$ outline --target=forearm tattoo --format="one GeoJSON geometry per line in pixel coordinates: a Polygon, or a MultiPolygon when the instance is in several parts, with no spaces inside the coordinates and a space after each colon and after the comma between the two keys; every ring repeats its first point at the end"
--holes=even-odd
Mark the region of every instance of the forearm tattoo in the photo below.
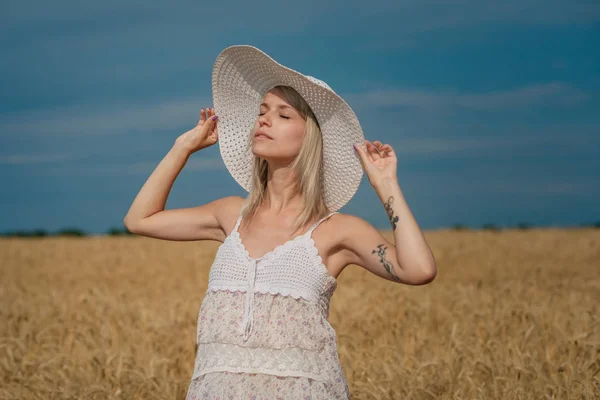
{"type": "Polygon", "coordinates": [[[393,279],[397,281],[400,281],[400,279],[396,274],[394,270],[393,266],[389,261],[385,259],[387,247],[384,247],[384,244],[377,245],[378,249],[376,250],[372,250],[372,255],[376,253],[380,260],[384,268],[392,278],[393,279]]]}
{"type": "Polygon", "coordinates": [[[394,212],[392,208],[393,198],[391,195],[385,204],[384,202],[384,206],[388,215],[388,217],[392,225],[393,230],[397,229],[396,228],[399,217],[397,216],[393,216],[394,212]]]}

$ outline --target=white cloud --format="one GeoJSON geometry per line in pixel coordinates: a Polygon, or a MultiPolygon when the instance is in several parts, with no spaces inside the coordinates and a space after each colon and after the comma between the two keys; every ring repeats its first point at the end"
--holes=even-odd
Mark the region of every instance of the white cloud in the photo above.
{"type": "Polygon", "coordinates": [[[382,46],[392,49],[398,42],[400,47],[411,41],[415,42],[423,39],[412,35],[438,31],[442,32],[455,28],[488,28],[494,24],[512,27],[516,25],[554,25],[592,23],[600,20],[600,3],[583,0],[516,0],[502,1],[458,0],[421,0],[387,1],[369,2],[369,7],[365,7],[364,1],[345,1],[343,8],[340,6],[336,24],[329,24],[329,30],[345,31],[345,27],[352,27],[355,34],[360,32],[369,36],[374,33],[387,35],[380,35],[378,40],[373,42],[373,46],[382,46]],[[374,21],[370,24],[364,24],[365,20],[374,21]]]}
{"type": "MultiPolygon", "coordinates": [[[[99,174],[108,175],[124,173],[131,175],[143,174],[150,175],[159,164],[160,160],[153,162],[139,162],[130,164],[99,166],[95,168],[95,173],[99,174]]],[[[221,158],[202,158],[202,156],[195,158],[192,157],[187,162],[183,169],[185,171],[192,171],[215,170],[225,169],[225,165],[221,158]]]]}
{"type": "MultiPolygon", "coordinates": [[[[123,135],[133,131],[141,132],[163,130],[170,133],[177,127],[187,123],[190,129],[198,121],[200,108],[213,106],[211,97],[200,97],[170,99],[160,103],[131,105],[115,104],[100,107],[87,105],[80,105],[16,113],[2,116],[0,120],[0,134],[5,135],[58,137],[101,135],[123,135]]],[[[360,93],[343,95],[344,99],[355,109],[375,109],[381,107],[409,107],[437,110],[459,108],[473,110],[502,111],[535,107],[570,107],[581,104],[590,99],[590,95],[582,90],[565,83],[554,82],[545,84],[534,84],[519,88],[485,93],[461,93],[455,90],[377,89],[360,93]]]]}
{"type": "MultiPolygon", "coordinates": [[[[141,175],[150,176],[158,165],[160,160],[154,161],[147,161],[128,163],[111,163],[91,165],[81,165],[77,164],[61,165],[51,165],[41,169],[30,171],[36,175],[60,177],[60,178],[79,177],[100,177],[141,175]]],[[[182,171],[211,171],[226,170],[225,166],[221,158],[205,158],[190,158],[184,167],[182,171]]]]}
{"type": "Polygon", "coordinates": [[[428,138],[400,138],[394,141],[393,148],[398,158],[408,155],[425,155],[458,154],[480,150],[511,146],[505,139],[495,138],[440,138],[430,137],[428,138]]]}
{"type": "Polygon", "coordinates": [[[226,169],[224,162],[221,158],[198,158],[194,159],[190,159],[186,165],[186,169],[194,171],[210,170],[219,169],[226,169]]]}
{"type": "MultiPolygon", "coordinates": [[[[244,1],[234,1],[214,3],[179,2],[177,7],[164,3],[143,2],[138,0],[85,3],[70,0],[48,3],[27,1],[9,2],[2,8],[0,33],[5,37],[12,37],[15,45],[4,48],[0,63],[14,68],[20,64],[24,68],[32,68],[31,64],[24,64],[21,60],[44,60],[45,68],[54,67],[62,71],[66,60],[79,64],[86,59],[85,68],[72,68],[69,72],[75,78],[89,79],[104,73],[112,78],[126,79],[135,69],[108,67],[101,59],[107,54],[147,51],[153,54],[159,49],[173,49],[178,62],[155,63],[152,67],[166,72],[181,67],[181,62],[210,66],[218,52],[226,46],[213,39],[231,32],[261,36],[276,34],[280,36],[300,36],[306,32],[333,37],[343,36],[352,39],[354,50],[377,50],[413,46],[430,38],[424,33],[437,32],[444,34],[450,29],[476,29],[505,24],[509,29],[516,24],[529,25],[553,25],[589,23],[600,21],[600,4],[578,0],[519,0],[504,1],[456,0],[452,1],[436,0],[375,1],[366,6],[363,1],[317,1],[289,2],[271,1],[258,4],[244,1]],[[224,9],[228,17],[221,17],[224,9]]],[[[478,39],[480,36],[470,34],[468,39],[478,39]]],[[[140,73],[149,74],[146,69],[140,73]]]]}
{"type": "Polygon", "coordinates": [[[564,176],[557,177],[542,171],[546,163],[532,165],[525,160],[521,159],[513,161],[510,167],[506,165],[472,164],[461,169],[430,169],[426,171],[419,171],[417,176],[400,172],[400,181],[416,193],[438,196],[450,195],[461,197],[473,197],[489,199],[489,196],[515,195],[515,200],[521,196],[540,196],[538,200],[543,200],[545,195],[550,196],[559,195],[585,195],[600,194],[600,187],[594,177],[573,175],[572,177],[564,176]],[[512,173],[518,169],[519,173],[512,173]]]}
{"type": "Polygon", "coordinates": [[[75,159],[77,155],[73,154],[14,154],[10,155],[0,155],[0,165],[23,165],[43,163],[49,163],[62,162],[75,159]]]}
{"type": "Polygon", "coordinates": [[[528,194],[533,195],[563,195],[584,194],[599,193],[598,185],[594,182],[563,182],[559,181],[553,182],[537,182],[533,181],[525,182],[519,181],[516,179],[508,182],[491,182],[488,184],[472,184],[471,189],[480,188],[482,191],[507,194],[524,195],[528,194]]]}
{"type": "Polygon", "coordinates": [[[122,135],[132,131],[149,131],[164,130],[169,132],[187,122],[190,129],[196,124],[200,117],[200,109],[206,107],[213,107],[212,99],[198,96],[193,98],[183,98],[167,100],[161,103],[132,105],[115,104],[99,106],[80,105],[16,113],[2,116],[0,120],[0,134],[5,135],[25,135],[51,137],[87,136],[92,135],[122,135]]]}
{"type": "Polygon", "coordinates": [[[344,95],[344,99],[354,107],[361,108],[396,107],[412,107],[424,109],[444,109],[459,108],[473,110],[500,111],[519,109],[524,109],[535,106],[544,107],[570,107],[582,104],[591,98],[590,94],[569,84],[560,82],[551,82],[539,84],[533,84],[517,88],[484,93],[462,93],[455,90],[383,89],[373,89],[363,93],[344,95]]]}
{"type": "MultiPolygon", "coordinates": [[[[54,22],[62,24],[74,21],[108,20],[117,18],[121,15],[127,15],[135,23],[137,14],[145,24],[159,26],[168,20],[179,21],[182,25],[195,26],[199,38],[205,33],[216,34],[215,29],[226,31],[233,28],[243,28],[267,32],[281,32],[298,31],[310,26],[314,27],[320,16],[324,18],[321,28],[339,29],[339,25],[330,23],[335,14],[337,23],[354,22],[360,18],[363,27],[374,29],[387,27],[392,21],[396,21],[394,29],[418,32],[443,28],[493,22],[516,23],[559,24],[596,21],[600,19],[600,6],[597,2],[582,0],[491,0],[483,2],[479,0],[377,0],[369,2],[367,8],[362,0],[332,0],[325,3],[315,0],[308,0],[297,3],[283,3],[279,1],[264,1],[259,5],[240,0],[201,4],[193,1],[178,2],[177,8],[165,3],[154,3],[138,0],[117,1],[113,0],[86,4],[72,0],[65,0],[49,3],[27,0],[3,4],[2,17],[5,24],[41,23],[54,22]],[[227,18],[219,17],[227,9],[227,18]],[[248,26],[243,21],[253,21],[248,26]],[[367,19],[372,23],[364,24],[367,19]]],[[[93,23],[86,29],[98,29],[93,23]]]]}

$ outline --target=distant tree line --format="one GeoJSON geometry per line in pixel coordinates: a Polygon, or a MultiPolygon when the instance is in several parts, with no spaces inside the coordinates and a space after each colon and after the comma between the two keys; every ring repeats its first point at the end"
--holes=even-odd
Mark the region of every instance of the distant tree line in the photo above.
{"type": "MultiPolygon", "coordinates": [[[[75,237],[84,237],[89,235],[89,233],[77,228],[69,227],[54,232],[50,232],[42,229],[30,230],[17,230],[0,233],[0,237],[43,237],[52,236],[75,237]]],[[[514,226],[499,226],[494,224],[486,223],[481,226],[480,230],[491,231],[500,231],[504,229],[515,229],[525,230],[535,228],[534,225],[526,223],[519,223],[514,226]]],[[[128,236],[135,235],[125,227],[120,228],[112,227],[104,234],[108,236],[128,236]]],[[[460,231],[467,230],[474,230],[478,229],[462,224],[458,223],[451,226],[452,230],[460,231]]],[[[579,227],[590,228],[600,228],[600,221],[592,223],[579,225],[579,227]]],[[[544,226],[537,226],[540,228],[544,228],[544,226]]],[[[568,229],[570,227],[564,227],[568,229]]]]}
{"type": "MultiPolygon", "coordinates": [[[[488,223],[482,225],[481,230],[494,231],[500,231],[503,229],[515,229],[524,230],[531,229],[537,227],[532,224],[522,222],[517,224],[514,226],[503,226],[501,227],[497,225],[488,223]]],[[[468,230],[475,229],[466,225],[457,223],[451,226],[451,230],[468,230]]],[[[581,224],[577,227],[588,228],[600,228],[600,221],[596,221],[598,222],[581,224]]],[[[565,229],[572,228],[571,226],[567,227],[564,227],[565,229]]],[[[544,228],[544,226],[536,226],[539,228],[544,228]]]]}
{"type": "MultiPolygon", "coordinates": [[[[67,227],[54,232],[50,232],[42,229],[30,230],[31,231],[23,230],[17,230],[0,233],[0,236],[5,237],[46,237],[51,236],[74,237],[84,237],[89,235],[89,233],[80,229],[72,227],[67,227]]],[[[134,235],[125,227],[120,228],[112,227],[104,234],[110,236],[117,236],[134,235]]]]}

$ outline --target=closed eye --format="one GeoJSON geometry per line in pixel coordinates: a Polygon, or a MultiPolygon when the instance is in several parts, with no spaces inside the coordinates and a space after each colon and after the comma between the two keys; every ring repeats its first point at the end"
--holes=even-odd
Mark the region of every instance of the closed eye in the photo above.
{"type": "MultiPolygon", "coordinates": [[[[290,117],[285,117],[287,116],[280,115],[280,117],[286,119],[290,119],[290,117]]],[[[260,113],[259,112],[259,116],[261,116],[264,114],[260,113]]]]}

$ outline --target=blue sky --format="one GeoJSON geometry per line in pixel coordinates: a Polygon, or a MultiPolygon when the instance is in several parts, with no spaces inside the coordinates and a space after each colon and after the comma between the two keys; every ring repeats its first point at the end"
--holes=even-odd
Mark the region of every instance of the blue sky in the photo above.
{"type": "MultiPolygon", "coordinates": [[[[221,1],[217,3],[116,1],[95,2],[65,1],[3,1],[0,14],[0,70],[3,76],[0,103],[0,231],[41,228],[52,231],[75,226],[91,233],[104,233],[111,227],[122,227],[122,220],[138,191],[179,135],[196,124],[200,108],[212,105],[211,71],[218,53],[232,44],[255,45],[284,65],[326,82],[354,108],[367,139],[388,143],[397,151],[399,184],[421,229],[445,228],[459,222],[476,228],[486,223],[509,227],[521,222],[546,226],[571,226],[600,220],[598,201],[600,194],[600,4],[596,1],[519,0],[495,1],[459,1],[425,0],[395,1],[261,2],[221,1]]],[[[225,169],[216,145],[192,155],[173,186],[166,208],[193,207],[227,195],[246,195],[225,169]]],[[[389,229],[386,212],[365,175],[356,196],[339,211],[362,217],[380,229],[389,229]]]]}

